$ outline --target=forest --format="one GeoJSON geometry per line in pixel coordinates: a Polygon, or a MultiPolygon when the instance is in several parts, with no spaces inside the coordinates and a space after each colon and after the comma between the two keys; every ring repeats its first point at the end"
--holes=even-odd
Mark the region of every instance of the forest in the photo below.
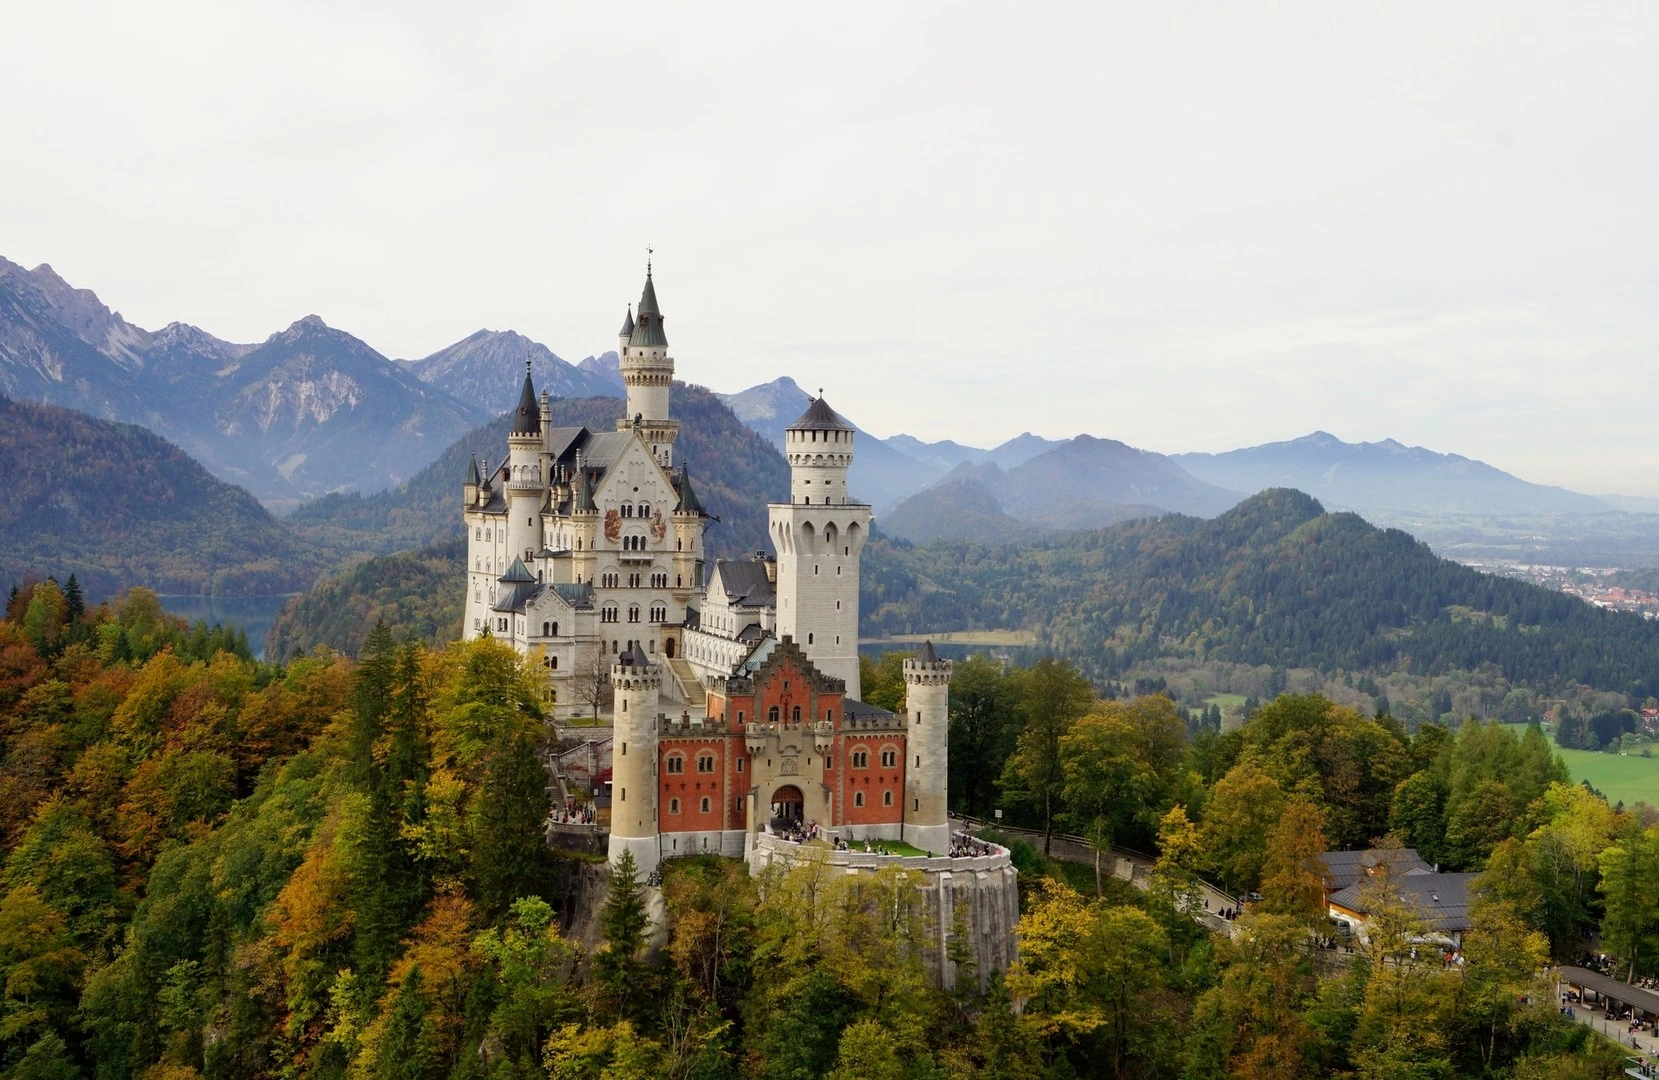
{"type": "Polygon", "coordinates": [[[1490,667],[1507,682],[1540,690],[1582,686],[1642,699],[1659,694],[1659,625],[1630,614],[1599,610],[1564,594],[1483,573],[1438,557],[1403,531],[1378,529],[1352,513],[1326,514],[1316,500],[1297,491],[1279,489],[1262,492],[1212,520],[1169,515],[1022,545],[985,546],[943,541],[917,546],[879,537],[866,548],[861,596],[864,632],[874,635],[1005,627],[1037,630],[1040,650],[1069,658],[1098,680],[1120,677],[1136,665],[1172,657],[1246,664],[1430,676],[1490,667]]]}
{"type": "MultiPolygon", "coordinates": [[[[666,939],[653,949],[638,875],[544,846],[546,725],[536,675],[509,649],[488,640],[431,649],[377,625],[354,661],[323,648],[281,666],[254,662],[237,636],[171,620],[143,590],[95,607],[50,580],[15,591],[0,627],[0,1074],[29,1079],[664,1077],[1616,1077],[1618,1050],[1561,1016],[1538,972],[1549,957],[1575,958],[1593,928],[1626,976],[1659,972],[1659,917],[1647,886],[1659,872],[1659,830],[1648,807],[1619,812],[1566,778],[1547,741],[1476,721],[1412,733],[1309,694],[1266,702],[1240,731],[1193,734],[1164,694],[1101,699],[1081,671],[1053,659],[1011,670],[984,658],[960,663],[951,687],[951,795],[957,806],[1157,853],[1151,887],[1144,892],[1011,839],[1021,874],[1020,960],[984,990],[937,991],[925,981],[921,952],[933,942],[906,872],[830,879],[812,862],[755,881],[738,861],[679,859],[665,874],[666,939]],[[1315,947],[1329,929],[1307,859],[1328,847],[1394,844],[1483,873],[1461,965],[1411,947],[1412,915],[1378,900],[1379,933],[1351,954],[1315,947]],[[1213,936],[1187,913],[1199,878],[1259,892],[1230,937],[1213,936]],[[571,886],[598,877],[603,901],[571,886]]],[[[891,659],[871,663],[868,696],[899,704],[891,659]]]]}

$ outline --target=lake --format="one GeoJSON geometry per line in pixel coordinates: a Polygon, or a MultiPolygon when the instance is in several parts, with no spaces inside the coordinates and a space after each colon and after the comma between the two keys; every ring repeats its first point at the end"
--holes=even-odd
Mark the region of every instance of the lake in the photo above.
{"type": "Polygon", "coordinates": [[[191,622],[204,621],[211,626],[216,623],[239,626],[247,635],[249,644],[256,658],[263,659],[267,636],[280,609],[291,597],[286,595],[266,596],[159,595],[160,604],[167,612],[191,622]]]}

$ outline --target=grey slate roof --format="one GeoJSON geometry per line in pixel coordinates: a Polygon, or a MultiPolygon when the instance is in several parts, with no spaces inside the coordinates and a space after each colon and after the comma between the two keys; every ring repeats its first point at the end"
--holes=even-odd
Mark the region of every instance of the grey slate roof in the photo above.
{"type": "Polygon", "coordinates": [[[1340,891],[1367,879],[1369,872],[1378,864],[1387,864],[1394,876],[1401,877],[1409,874],[1433,872],[1433,867],[1419,856],[1414,848],[1370,849],[1346,851],[1327,851],[1320,856],[1329,891],[1340,891]]]}
{"type": "Polygon", "coordinates": [[[645,655],[635,643],[630,643],[617,660],[618,664],[629,667],[642,667],[649,663],[645,655]]]}
{"type": "Polygon", "coordinates": [[[477,486],[481,482],[479,466],[476,454],[472,454],[466,480],[467,484],[477,486]]]}
{"type": "Polygon", "coordinates": [[[492,610],[504,613],[522,613],[527,601],[544,587],[530,572],[521,558],[515,557],[506,574],[497,580],[500,584],[492,610]]]}
{"type": "Polygon", "coordinates": [[[765,563],[752,559],[739,560],[717,560],[711,580],[711,586],[717,584],[724,592],[729,603],[735,606],[766,607],[775,603],[775,587],[769,579],[765,563]]]}
{"type": "Polygon", "coordinates": [[[923,646],[917,658],[917,662],[923,664],[938,664],[939,658],[930,640],[924,642],[923,646]]]}
{"type": "MultiPolygon", "coordinates": [[[[1470,928],[1470,886],[1480,874],[1474,872],[1441,874],[1432,872],[1401,875],[1391,878],[1391,884],[1400,900],[1410,907],[1424,923],[1428,930],[1449,933],[1461,932],[1470,928]]],[[[1338,892],[1330,898],[1330,902],[1363,915],[1368,913],[1366,892],[1370,881],[1361,881],[1338,892]]]]}
{"type": "Polygon", "coordinates": [[[651,274],[648,268],[648,274],[637,309],[635,320],[628,342],[629,346],[654,347],[664,347],[668,344],[651,274]]]}
{"type": "Polygon", "coordinates": [[[618,336],[625,338],[629,337],[632,333],[635,325],[632,312],[632,307],[630,304],[623,324],[618,336]]]}
{"type": "Polygon", "coordinates": [[[533,385],[528,361],[520,397],[514,416],[513,434],[539,434],[541,421],[540,411],[533,385]]]}
{"type": "Polygon", "coordinates": [[[682,466],[675,478],[675,485],[679,495],[679,505],[677,509],[680,513],[707,514],[695,493],[690,480],[688,466],[682,466]]]}
{"type": "Polygon", "coordinates": [[[558,583],[550,586],[551,591],[562,599],[573,608],[591,608],[593,603],[594,590],[591,582],[583,583],[558,583]]]}
{"type": "Polygon", "coordinates": [[[820,396],[812,401],[802,416],[789,426],[789,430],[803,431],[814,430],[853,430],[852,426],[838,416],[833,409],[828,406],[824,398],[820,396]]]}
{"type": "Polygon", "coordinates": [[[893,712],[850,698],[842,698],[843,713],[847,721],[867,719],[890,719],[894,717],[893,712]]]}

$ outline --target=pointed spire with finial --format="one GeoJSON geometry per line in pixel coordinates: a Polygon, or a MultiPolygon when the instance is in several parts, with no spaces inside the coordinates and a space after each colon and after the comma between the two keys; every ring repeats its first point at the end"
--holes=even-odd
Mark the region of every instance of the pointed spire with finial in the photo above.
{"type": "Polygon", "coordinates": [[[527,357],[525,361],[525,375],[520,397],[515,413],[512,434],[539,434],[541,426],[540,410],[532,380],[532,361],[527,357]]]}
{"type": "Polygon", "coordinates": [[[634,323],[628,342],[629,346],[665,348],[667,343],[662,316],[655,291],[649,249],[648,251],[647,278],[642,291],[642,295],[634,313],[634,323]]]}
{"type": "Polygon", "coordinates": [[[632,335],[635,324],[633,316],[633,308],[631,302],[628,306],[624,322],[618,336],[621,338],[626,339],[632,335]]]}

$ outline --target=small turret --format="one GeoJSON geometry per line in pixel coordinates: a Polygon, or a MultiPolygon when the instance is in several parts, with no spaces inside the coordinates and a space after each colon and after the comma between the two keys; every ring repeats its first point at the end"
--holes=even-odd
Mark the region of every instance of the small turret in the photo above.
{"type": "Polygon", "coordinates": [[[626,336],[619,351],[619,370],[626,388],[626,408],[617,430],[637,430],[656,461],[666,469],[673,466],[673,447],[679,423],[669,417],[669,402],[675,364],[667,351],[668,344],[649,262],[646,281],[639,302],[624,325],[626,336]]]}
{"type": "Polygon", "coordinates": [[[831,408],[820,394],[787,430],[785,452],[791,466],[791,501],[798,504],[817,505],[840,505],[852,502],[847,489],[848,475],[853,458],[854,429],[831,408]]]}
{"type": "Polygon", "coordinates": [[[930,640],[925,642],[917,658],[904,660],[906,743],[910,759],[906,764],[905,838],[924,850],[943,855],[949,849],[948,780],[949,691],[952,665],[938,656],[930,640]]]}
{"type": "Polygon", "coordinates": [[[463,487],[464,504],[469,507],[476,506],[478,499],[478,493],[481,482],[479,466],[476,454],[472,454],[463,487]]]}
{"type": "Polygon", "coordinates": [[[658,864],[656,779],[658,722],[662,677],[660,667],[650,659],[632,642],[613,664],[610,673],[614,702],[612,793],[609,856],[614,864],[625,850],[632,850],[642,875],[648,875],[658,864]]]}
{"type": "Polygon", "coordinates": [[[625,354],[630,339],[635,328],[631,303],[627,309],[624,322],[619,332],[617,354],[620,359],[625,354]]]}

